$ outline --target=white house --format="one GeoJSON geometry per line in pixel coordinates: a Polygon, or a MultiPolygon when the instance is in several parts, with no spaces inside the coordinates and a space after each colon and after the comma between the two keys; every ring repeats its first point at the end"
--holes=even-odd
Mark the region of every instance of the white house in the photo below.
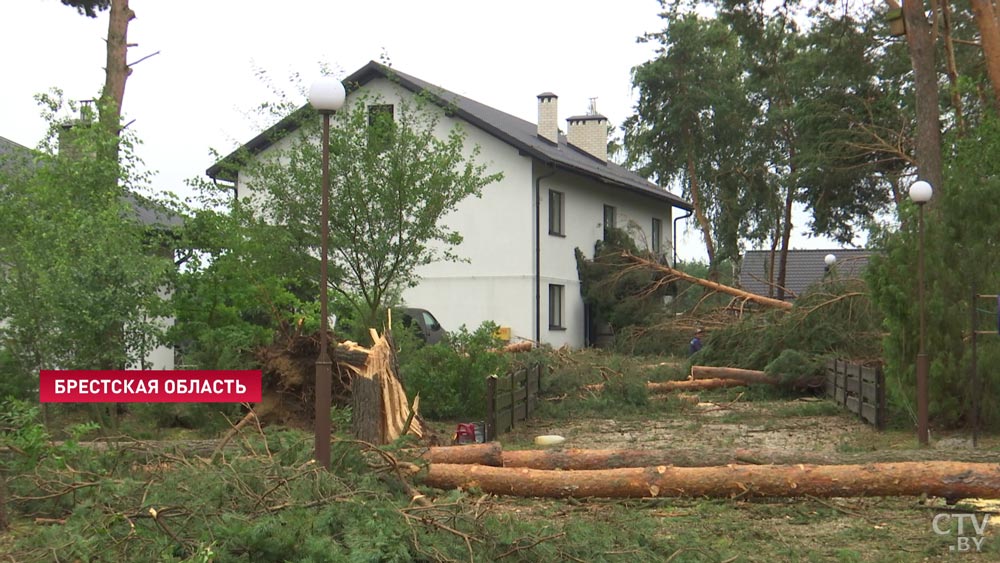
{"type": "MultiPolygon", "coordinates": [[[[420,283],[403,294],[406,305],[430,310],[449,331],[464,324],[471,330],[487,319],[509,328],[514,339],[528,339],[559,346],[581,347],[588,343],[587,317],[581,295],[574,251],[578,247],[591,258],[596,240],[602,239],[605,225],[628,229],[640,246],[664,255],[672,248],[671,231],[672,208],[692,209],[684,200],[607,159],[608,120],[594,111],[567,119],[567,134],[560,133],[556,94],[538,94],[538,121],[537,125],[372,61],[345,79],[349,105],[360,90],[377,94],[385,104],[425,91],[442,107],[441,134],[445,134],[458,122],[463,123],[469,149],[480,146],[480,161],[488,165],[488,172],[502,171],[504,179],[485,188],[481,198],[468,198],[443,221],[464,236],[456,253],[468,261],[434,263],[419,269],[420,283]]],[[[245,196],[247,180],[231,167],[238,155],[236,151],[206,171],[212,179],[234,182],[237,195],[245,196]]],[[[286,120],[251,140],[242,150],[265,157],[290,121],[286,120]]]]}

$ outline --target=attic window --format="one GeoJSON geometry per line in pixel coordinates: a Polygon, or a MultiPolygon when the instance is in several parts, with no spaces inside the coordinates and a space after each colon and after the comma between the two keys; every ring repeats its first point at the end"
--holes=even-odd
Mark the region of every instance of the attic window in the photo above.
{"type": "Polygon", "coordinates": [[[373,104],[368,106],[369,144],[374,147],[380,152],[386,150],[391,144],[393,134],[395,130],[394,113],[394,106],[391,104],[373,104]]]}

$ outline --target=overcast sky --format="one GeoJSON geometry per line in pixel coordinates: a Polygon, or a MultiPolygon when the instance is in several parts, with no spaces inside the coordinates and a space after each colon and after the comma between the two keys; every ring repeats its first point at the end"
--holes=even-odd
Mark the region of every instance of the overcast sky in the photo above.
{"type": "MultiPolygon", "coordinates": [[[[308,84],[325,62],[344,77],[385,52],[397,69],[535,123],[537,116],[537,94],[549,90],[560,96],[560,120],[586,111],[589,98],[596,97],[598,110],[617,126],[631,113],[634,97],[630,84],[630,69],[654,56],[654,45],[636,43],[637,36],[662,28],[657,0],[508,0],[504,2],[478,2],[474,0],[353,0],[130,0],[137,17],[129,27],[130,62],[158,51],[157,55],[136,65],[125,90],[124,115],[143,142],[138,154],[156,174],[153,189],[190,195],[184,179],[200,176],[214,161],[209,152],[213,147],[224,155],[262,130],[251,109],[273,97],[255,74],[261,68],[279,85],[295,72],[308,84]]],[[[69,99],[93,99],[103,86],[107,13],[89,19],[57,0],[7,0],[0,26],[3,86],[0,90],[0,136],[33,148],[46,132],[32,95],[58,86],[69,99]]],[[[679,245],[681,259],[705,256],[693,235],[679,245]]],[[[803,241],[798,247],[816,247],[816,241],[803,241]]]]}

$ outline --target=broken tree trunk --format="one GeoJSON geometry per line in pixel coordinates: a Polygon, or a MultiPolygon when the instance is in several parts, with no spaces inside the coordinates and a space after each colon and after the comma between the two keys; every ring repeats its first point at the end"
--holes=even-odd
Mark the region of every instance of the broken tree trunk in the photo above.
{"type": "Polygon", "coordinates": [[[691,366],[691,379],[696,380],[708,380],[721,378],[733,380],[738,380],[748,383],[762,383],[774,385],[780,385],[780,380],[761,371],[727,367],[705,366],[691,366]]]}
{"type": "MultiPolygon", "coordinates": [[[[735,379],[703,379],[699,380],[687,380],[656,382],[647,382],[646,386],[649,393],[667,393],[675,391],[687,391],[713,389],[747,385],[746,381],[735,379]]],[[[583,385],[583,389],[588,391],[599,392],[603,390],[604,383],[583,385]]]]}
{"type": "Polygon", "coordinates": [[[910,462],[860,465],[812,465],[776,466],[736,465],[717,467],[681,467],[665,466],[582,471],[556,471],[519,468],[504,468],[476,465],[430,464],[422,481],[425,485],[444,490],[475,487],[487,493],[512,496],[557,498],[572,497],[638,498],[647,497],[785,497],[932,496],[953,500],[967,498],[1000,498],[1000,464],[941,462],[910,462]]]}
{"type": "Polygon", "coordinates": [[[360,440],[377,445],[387,444],[408,433],[419,437],[423,436],[423,423],[418,414],[418,398],[411,405],[395,370],[395,354],[387,331],[381,336],[372,328],[371,333],[374,345],[369,349],[364,369],[352,368],[356,376],[352,378],[353,428],[355,436],[360,440]]]}
{"type": "Polygon", "coordinates": [[[738,449],[730,451],[690,449],[642,450],[616,449],[561,449],[502,451],[499,443],[431,448],[421,456],[432,464],[447,463],[479,464],[500,467],[518,467],[553,470],[588,470],[667,465],[682,467],[702,467],[738,464],[755,465],[795,465],[801,463],[819,465],[861,465],[875,463],[941,460],[1000,464],[1000,452],[922,449],[916,450],[889,450],[844,454],[825,454],[820,452],[765,449],[760,450],[738,449]]]}
{"type": "Polygon", "coordinates": [[[665,280],[679,279],[739,298],[744,301],[750,301],[765,306],[788,310],[792,308],[792,303],[751,293],[713,281],[693,276],[660,263],[635,256],[625,251],[622,255],[636,266],[643,267],[665,274],[665,280]]]}

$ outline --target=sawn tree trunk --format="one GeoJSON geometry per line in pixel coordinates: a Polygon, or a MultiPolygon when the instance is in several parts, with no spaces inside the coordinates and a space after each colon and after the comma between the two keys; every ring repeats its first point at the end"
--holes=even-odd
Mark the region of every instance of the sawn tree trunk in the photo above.
{"type": "Polygon", "coordinates": [[[612,498],[672,497],[804,497],[913,496],[927,495],[955,500],[965,498],[1000,498],[1000,465],[940,461],[936,462],[910,462],[858,465],[805,465],[783,466],[736,465],[717,467],[684,467],[664,466],[582,471],[556,471],[519,468],[503,468],[480,465],[431,464],[422,480],[425,485],[444,490],[475,487],[486,493],[527,497],[565,498],[599,497],[612,498]]]}
{"type": "Polygon", "coordinates": [[[670,465],[681,467],[706,467],[738,464],[749,465],[795,465],[800,464],[831,465],[862,465],[876,463],[941,460],[1000,464],[1000,452],[935,450],[931,449],[909,450],[889,450],[855,453],[825,454],[820,452],[765,449],[758,450],[738,449],[727,451],[716,449],[675,449],[653,450],[605,449],[558,449],[502,451],[499,442],[483,444],[431,448],[422,455],[430,464],[476,464],[500,467],[519,467],[552,470],[589,470],[670,465]]]}

